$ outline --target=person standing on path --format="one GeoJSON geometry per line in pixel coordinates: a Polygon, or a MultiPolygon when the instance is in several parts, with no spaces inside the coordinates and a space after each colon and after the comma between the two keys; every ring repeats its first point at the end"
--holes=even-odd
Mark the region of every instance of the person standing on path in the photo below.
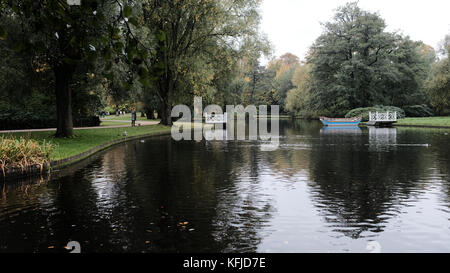
{"type": "Polygon", "coordinates": [[[135,127],[135,125],[137,117],[136,108],[133,108],[131,114],[132,123],[132,127],[135,127]]]}

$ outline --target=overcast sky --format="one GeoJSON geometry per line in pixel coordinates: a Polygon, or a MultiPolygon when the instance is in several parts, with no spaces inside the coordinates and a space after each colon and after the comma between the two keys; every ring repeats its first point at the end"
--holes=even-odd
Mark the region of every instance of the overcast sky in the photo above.
{"type": "MultiPolygon", "coordinates": [[[[329,21],[332,17],[336,8],[350,1],[346,0],[264,0],[262,7],[262,31],[266,33],[274,47],[274,53],[277,57],[287,52],[292,53],[303,59],[309,48],[315,40],[322,32],[321,22],[329,21]]],[[[359,0],[359,6],[363,9],[379,13],[386,22],[388,31],[399,31],[415,40],[420,40],[436,49],[446,34],[450,34],[450,0],[359,0]]]]}

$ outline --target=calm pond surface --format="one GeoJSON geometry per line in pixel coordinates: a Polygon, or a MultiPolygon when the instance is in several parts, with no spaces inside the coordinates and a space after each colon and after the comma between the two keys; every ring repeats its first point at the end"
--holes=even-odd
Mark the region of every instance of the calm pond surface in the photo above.
{"type": "Polygon", "coordinates": [[[116,146],[72,167],[53,173],[49,180],[32,179],[13,183],[0,183],[0,252],[68,252],[64,247],[69,241],[79,241],[83,252],[368,252],[379,245],[382,252],[450,252],[450,130],[399,128],[384,129],[324,130],[319,122],[286,121],[280,123],[280,148],[274,152],[263,151],[259,141],[199,142],[189,141],[175,142],[168,136],[130,142],[116,146]]]}

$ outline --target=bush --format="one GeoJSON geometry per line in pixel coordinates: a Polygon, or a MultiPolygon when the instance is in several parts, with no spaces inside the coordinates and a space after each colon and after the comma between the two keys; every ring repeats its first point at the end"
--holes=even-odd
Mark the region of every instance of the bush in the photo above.
{"type": "Polygon", "coordinates": [[[399,119],[404,118],[405,118],[405,112],[403,109],[393,106],[383,106],[377,105],[377,106],[362,108],[357,108],[350,111],[345,115],[346,118],[357,117],[362,117],[363,121],[368,121],[369,119],[369,112],[397,112],[397,116],[399,119]]]}
{"type": "Polygon", "coordinates": [[[25,139],[21,137],[20,139],[0,137],[0,168],[4,176],[6,176],[6,170],[12,168],[20,168],[24,171],[25,169],[36,165],[40,165],[42,167],[50,163],[50,154],[54,147],[54,145],[45,141],[40,144],[36,140],[25,139]]]}
{"type": "Polygon", "coordinates": [[[406,117],[427,117],[434,116],[434,111],[428,106],[424,104],[420,105],[406,106],[402,108],[405,110],[406,117]]]}
{"type": "Polygon", "coordinates": [[[115,113],[115,108],[111,107],[112,106],[108,106],[104,108],[103,111],[108,112],[112,115],[116,114],[115,113]]]}
{"type": "Polygon", "coordinates": [[[100,118],[97,116],[92,116],[90,117],[86,117],[76,118],[73,120],[75,128],[76,127],[93,127],[100,126],[101,122],[100,118]]]}

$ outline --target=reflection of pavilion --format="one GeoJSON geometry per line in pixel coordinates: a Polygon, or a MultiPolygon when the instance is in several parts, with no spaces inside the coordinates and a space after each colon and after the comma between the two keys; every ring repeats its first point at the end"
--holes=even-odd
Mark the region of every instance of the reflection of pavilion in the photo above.
{"type": "Polygon", "coordinates": [[[378,150],[381,148],[394,145],[397,143],[397,128],[379,128],[371,126],[368,127],[369,131],[369,145],[370,149],[378,150]]]}
{"type": "Polygon", "coordinates": [[[357,126],[350,126],[340,127],[336,127],[324,126],[320,131],[321,134],[326,135],[332,135],[351,134],[349,135],[356,134],[354,135],[363,133],[362,132],[361,129],[357,126]]]}
{"type": "Polygon", "coordinates": [[[205,130],[204,132],[204,136],[207,141],[215,141],[213,140],[220,141],[226,140],[228,139],[227,130],[221,129],[217,129],[213,128],[212,130],[205,130]]]}

